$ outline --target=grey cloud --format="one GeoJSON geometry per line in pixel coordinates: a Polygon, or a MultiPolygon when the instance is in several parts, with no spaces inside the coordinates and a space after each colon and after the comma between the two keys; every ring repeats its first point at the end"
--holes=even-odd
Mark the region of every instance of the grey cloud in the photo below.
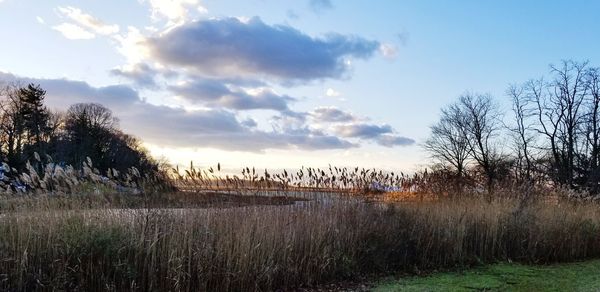
{"type": "Polygon", "coordinates": [[[167,146],[184,147],[212,147],[221,149],[237,151],[260,152],[266,149],[299,149],[308,150],[341,149],[356,147],[357,145],[334,136],[326,135],[320,133],[268,132],[254,129],[251,121],[238,122],[237,118],[230,112],[217,110],[195,111],[187,111],[180,109],[147,105],[138,112],[129,113],[122,118],[123,124],[127,123],[132,125],[131,131],[137,133],[149,142],[167,146]]]}
{"type": "Polygon", "coordinates": [[[382,135],[378,137],[377,137],[376,141],[378,144],[386,147],[403,146],[413,145],[415,142],[413,139],[405,137],[394,135],[382,135]]]}
{"type": "Polygon", "coordinates": [[[172,79],[178,77],[179,73],[175,71],[167,69],[161,68],[157,68],[153,67],[146,63],[136,63],[138,64],[124,66],[112,69],[110,72],[112,75],[125,78],[133,83],[136,87],[141,88],[146,88],[155,90],[161,88],[157,82],[157,78],[172,79]]]}
{"type": "Polygon", "coordinates": [[[279,114],[271,118],[271,124],[274,130],[279,132],[300,133],[310,133],[306,125],[306,114],[302,112],[287,111],[279,114]]]}
{"type": "Polygon", "coordinates": [[[384,134],[388,134],[393,132],[392,126],[386,125],[379,125],[359,123],[351,124],[335,126],[335,132],[339,135],[343,137],[350,138],[359,138],[368,139],[377,137],[384,134]]]}
{"type": "Polygon", "coordinates": [[[12,74],[0,72],[0,79],[8,82],[31,83],[40,84],[43,89],[47,91],[46,104],[51,108],[66,108],[74,103],[93,102],[97,102],[112,108],[116,108],[142,101],[136,91],[127,86],[121,85],[114,85],[102,87],[92,87],[86,82],[63,79],[51,79],[29,78],[16,76],[12,74]]]}
{"type": "Polygon", "coordinates": [[[155,105],[146,103],[130,109],[124,112],[117,111],[124,121],[129,121],[133,131],[139,132],[140,135],[151,136],[155,139],[164,140],[164,137],[170,137],[174,138],[176,145],[183,135],[211,135],[223,133],[242,133],[247,129],[240,124],[234,114],[223,110],[206,110],[190,111],[180,108],[155,105]]]}
{"type": "Polygon", "coordinates": [[[269,77],[284,83],[309,81],[327,78],[342,78],[348,68],[344,61],[350,57],[364,59],[371,57],[381,44],[360,37],[335,34],[329,34],[322,38],[314,38],[286,25],[267,25],[257,17],[244,21],[235,18],[211,19],[191,22],[172,29],[156,37],[147,39],[146,44],[152,56],[164,64],[184,67],[201,74],[216,77],[269,77]]]}
{"type": "Polygon", "coordinates": [[[246,118],[248,119],[243,120],[241,124],[249,128],[253,128],[257,127],[258,124],[257,123],[254,119],[250,118],[246,118]]]}
{"type": "Polygon", "coordinates": [[[47,92],[46,102],[49,106],[64,109],[75,103],[86,102],[97,102],[109,107],[121,121],[121,125],[126,132],[140,136],[143,140],[160,145],[179,147],[211,147],[230,150],[259,152],[268,149],[299,149],[310,150],[333,149],[344,149],[359,146],[343,139],[318,132],[304,132],[292,131],[286,132],[272,131],[268,132],[256,129],[256,121],[249,119],[240,122],[234,114],[228,111],[215,109],[191,111],[184,109],[151,104],[141,99],[136,91],[126,86],[93,87],[85,82],[62,79],[40,79],[19,77],[11,74],[0,72],[0,82],[39,83],[47,92]]]}
{"type": "Polygon", "coordinates": [[[389,147],[400,145],[409,145],[415,143],[411,139],[394,135],[392,127],[386,125],[382,126],[362,124],[339,125],[331,135],[319,130],[313,130],[306,126],[307,113],[285,110],[273,119],[275,125],[273,131],[258,130],[256,121],[249,118],[241,121],[232,112],[215,109],[191,111],[179,108],[149,104],[140,97],[137,91],[124,85],[94,87],[85,82],[62,79],[46,79],[26,78],[0,72],[0,82],[39,83],[47,92],[46,102],[49,107],[63,109],[75,103],[86,102],[97,102],[109,107],[120,119],[124,130],[140,137],[146,141],[160,145],[179,147],[211,147],[230,150],[259,152],[268,149],[302,149],[306,150],[345,149],[360,146],[343,138],[355,138],[374,141],[381,145],[389,147]]]}
{"type": "Polygon", "coordinates": [[[286,135],[289,140],[292,141],[297,145],[303,145],[304,149],[311,150],[343,149],[354,148],[360,145],[353,143],[341,139],[335,136],[322,134],[324,135],[286,135]]]}
{"type": "Polygon", "coordinates": [[[327,135],[321,130],[317,130],[309,128],[306,123],[306,118],[309,117],[315,122],[323,126],[331,128],[334,136],[339,137],[373,142],[385,147],[404,146],[411,145],[416,142],[412,139],[397,135],[392,127],[388,125],[379,125],[366,123],[367,119],[362,119],[350,113],[334,107],[319,107],[308,113],[290,111],[274,117],[272,119],[274,131],[301,134],[316,134],[327,135]]]}
{"type": "Polygon", "coordinates": [[[289,111],[288,103],[295,101],[295,99],[286,95],[280,95],[269,89],[264,88],[260,89],[254,94],[250,94],[241,90],[232,90],[219,80],[201,79],[196,80],[179,85],[168,87],[171,91],[188,101],[214,107],[222,107],[237,110],[268,109],[279,111],[289,111]]]}
{"type": "Polygon", "coordinates": [[[226,95],[232,93],[223,82],[207,79],[196,79],[196,80],[182,84],[169,87],[169,90],[181,96],[187,100],[196,103],[196,102],[207,101],[213,102],[226,95]]]}
{"type": "Polygon", "coordinates": [[[388,125],[379,125],[363,123],[352,123],[354,124],[337,125],[334,130],[335,134],[345,138],[357,138],[372,141],[382,146],[388,147],[399,146],[405,146],[415,144],[414,140],[409,138],[397,135],[394,133],[394,129],[388,125]]]}
{"type": "Polygon", "coordinates": [[[359,119],[352,114],[339,109],[334,107],[319,107],[314,109],[310,114],[316,122],[351,122],[359,119]]]}
{"type": "Polygon", "coordinates": [[[155,78],[158,72],[152,68],[147,64],[143,63],[139,63],[134,65],[129,68],[116,68],[110,71],[112,75],[123,77],[128,79],[134,82],[139,87],[155,89],[158,88],[156,83],[155,78]]]}

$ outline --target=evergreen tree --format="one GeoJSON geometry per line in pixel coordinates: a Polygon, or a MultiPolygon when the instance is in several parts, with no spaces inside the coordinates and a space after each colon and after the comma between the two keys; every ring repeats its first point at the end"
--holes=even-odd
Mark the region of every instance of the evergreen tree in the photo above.
{"type": "Polygon", "coordinates": [[[33,152],[37,152],[39,155],[43,155],[47,154],[46,147],[49,131],[50,133],[49,118],[50,115],[47,108],[43,104],[46,92],[38,85],[30,84],[25,87],[19,89],[18,94],[21,105],[22,104],[20,112],[23,121],[24,133],[26,138],[24,148],[25,159],[31,159],[33,152]]]}

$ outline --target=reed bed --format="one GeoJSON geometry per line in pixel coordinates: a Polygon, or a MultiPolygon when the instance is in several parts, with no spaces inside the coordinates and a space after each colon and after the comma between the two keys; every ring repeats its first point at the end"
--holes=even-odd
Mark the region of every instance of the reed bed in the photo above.
{"type": "Polygon", "coordinates": [[[505,260],[538,263],[578,260],[600,256],[600,208],[595,204],[531,202],[525,205],[514,199],[500,199],[489,201],[475,198],[395,203],[368,202],[350,197],[331,201],[305,203],[283,206],[249,206],[240,208],[186,209],[141,209],[51,210],[31,212],[10,212],[0,215],[0,290],[159,291],[261,291],[315,287],[322,284],[384,273],[429,271],[505,260]]]}
{"type": "Polygon", "coordinates": [[[529,263],[547,263],[600,257],[600,205],[576,192],[542,185],[502,185],[490,196],[482,193],[474,180],[456,181],[449,173],[424,171],[411,175],[358,168],[305,168],[277,173],[244,168],[239,176],[222,174],[220,165],[206,169],[195,168],[191,163],[189,169],[143,177],[135,167],[122,174],[111,170],[102,175],[88,159],[81,169],[53,164],[40,165],[28,165],[25,173],[18,174],[12,169],[0,189],[0,290],[19,291],[266,291],[282,289],[313,288],[325,284],[390,273],[416,273],[503,261],[517,261],[529,263]],[[179,191],[166,193],[175,186],[179,191]]]}
{"type": "Polygon", "coordinates": [[[143,173],[135,167],[130,167],[125,172],[110,168],[104,172],[94,167],[92,160],[88,157],[79,168],[68,165],[54,163],[49,155],[44,162],[36,152],[35,160],[27,162],[24,170],[19,171],[4,162],[0,162],[0,196],[5,197],[24,195],[56,195],[73,194],[77,195],[90,194],[123,193],[136,194],[160,191],[170,191],[174,189],[164,172],[152,170],[147,170],[143,173]]]}
{"type": "Polygon", "coordinates": [[[362,195],[368,193],[390,191],[424,191],[430,177],[427,171],[414,174],[396,173],[376,169],[329,166],[325,168],[302,167],[296,170],[284,170],[277,172],[247,167],[242,168],[239,174],[222,174],[220,165],[203,169],[195,167],[192,161],[187,169],[174,168],[170,170],[170,178],[179,189],[190,191],[201,190],[215,190],[247,193],[251,191],[258,193],[265,192],[290,191],[313,192],[331,192],[362,195]]]}

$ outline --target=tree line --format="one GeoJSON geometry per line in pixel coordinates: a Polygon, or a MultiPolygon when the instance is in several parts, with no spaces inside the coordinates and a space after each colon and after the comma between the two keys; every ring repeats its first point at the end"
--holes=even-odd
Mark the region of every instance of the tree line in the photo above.
{"type": "Polygon", "coordinates": [[[462,95],[453,103],[442,108],[440,118],[431,128],[430,137],[422,144],[440,170],[451,174],[460,192],[469,183],[485,187],[490,195],[500,185],[505,184],[557,186],[584,191],[594,194],[600,193],[600,67],[593,67],[589,63],[566,60],[557,65],[551,65],[547,76],[508,86],[505,97],[510,100],[511,110],[504,113],[491,95],[471,92],[462,95]]]}
{"type": "Polygon", "coordinates": [[[134,137],[124,133],[119,129],[118,120],[109,109],[100,104],[94,103],[80,103],[71,105],[66,112],[53,111],[47,108],[44,103],[46,92],[40,85],[32,84],[23,85],[19,84],[4,85],[0,90],[0,161],[5,162],[11,169],[13,173],[18,173],[24,170],[28,164],[35,168],[42,169],[45,164],[52,163],[63,166],[70,165],[77,169],[81,169],[88,159],[92,161],[94,168],[105,174],[110,168],[123,172],[132,167],[136,168],[143,173],[149,173],[158,171],[157,164],[142,146],[141,141],[134,137]]]}

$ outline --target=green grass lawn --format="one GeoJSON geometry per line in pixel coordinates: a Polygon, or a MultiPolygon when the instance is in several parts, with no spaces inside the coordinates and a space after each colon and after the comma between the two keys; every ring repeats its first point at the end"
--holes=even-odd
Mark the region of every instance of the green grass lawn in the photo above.
{"type": "Polygon", "coordinates": [[[600,291],[600,260],[584,262],[544,266],[532,266],[516,264],[502,263],[468,270],[461,272],[435,274],[425,277],[415,277],[383,281],[373,291],[600,291]]]}

